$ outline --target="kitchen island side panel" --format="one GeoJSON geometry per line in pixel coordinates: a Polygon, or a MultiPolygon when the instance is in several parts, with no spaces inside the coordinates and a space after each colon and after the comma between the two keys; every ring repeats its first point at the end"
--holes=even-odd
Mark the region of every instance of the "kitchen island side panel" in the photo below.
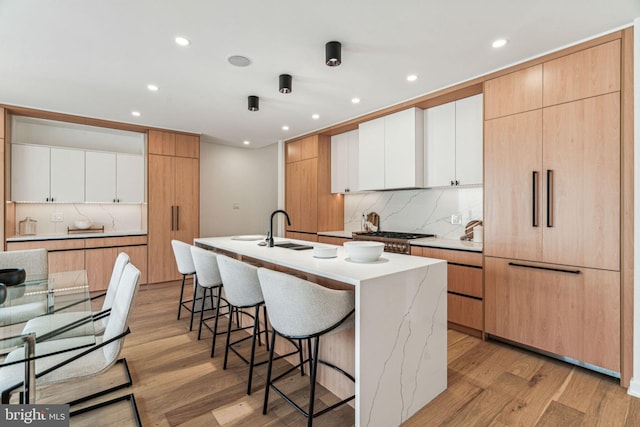
{"type": "Polygon", "coordinates": [[[356,420],[355,426],[396,426],[404,422],[447,388],[447,266],[445,261],[413,270],[363,281],[356,288],[356,420]]]}

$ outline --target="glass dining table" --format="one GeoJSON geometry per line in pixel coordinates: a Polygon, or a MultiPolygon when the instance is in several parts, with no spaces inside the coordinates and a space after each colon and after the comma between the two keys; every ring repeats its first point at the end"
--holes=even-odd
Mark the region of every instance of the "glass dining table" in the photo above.
{"type": "Polygon", "coordinates": [[[56,346],[55,354],[90,346],[96,343],[94,323],[92,317],[91,301],[86,270],[51,273],[45,276],[30,276],[21,284],[7,287],[5,300],[0,306],[0,367],[12,364],[21,363],[25,364],[24,403],[35,403],[35,365],[38,359],[52,354],[45,351],[35,354],[36,343],[63,338],[75,338],[71,340],[65,339],[63,348],[56,346]],[[24,328],[28,321],[39,317],[39,324],[44,326],[42,333],[35,331],[24,333],[24,328]],[[19,348],[24,348],[24,356],[9,362],[5,361],[7,354],[19,348]],[[71,320],[63,325],[53,321],[57,313],[67,313],[64,318],[71,320]],[[47,327],[49,323],[56,326],[47,327]]]}

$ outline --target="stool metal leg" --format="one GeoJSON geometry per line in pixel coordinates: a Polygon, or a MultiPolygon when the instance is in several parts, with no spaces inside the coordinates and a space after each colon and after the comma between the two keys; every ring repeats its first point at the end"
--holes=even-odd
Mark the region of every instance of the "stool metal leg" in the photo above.
{"type": "MultiPolygon", "coordinates": [[[[199,340],[201,339],[202,325],[204,321],[204,301],[206,298],[207,292],[207,288],[203,288],[203,302],[201,306],[200,314],[200,318],[198,330],[198,335],[197,339],[199,340]]],[[[209,288],[211,294],[212,290],[213,289],[209,288]]]]}
{"type": "MultiPolygon", "coordinates": [[[[189,329],[189,331],[192,331],[193,327],[194,314],[195,310],[195,306],[197,298],[197,276],[194,276],[193,287],[193,297],[191,311],[189,329]]],[[[202,304],[204,305],[204,297],[202,300],[202,304]]]]}
{"type": "Polygon", "coordinates": [[[184,273],[182,276],[182,280],[180,296],[178,306],[179,304],[179,308],[177,318],[179,320],[181,315],[182,303],[183,299],[185,282],[186,276],[184,273]]]}
{"type": "Polygon", "coordinates": [[[255,314],[253,331],[251,351],[250,359],[249,364],[249,374],[247,391],[247,395],[251,395],[251,389],[253,373],[255,354],[256,341],[257,335],[259,328],[259,306],[255,306],[255,314]]]}
{"type": "MultiPolygon", "coordinates": [[[[219,314],[221,295],[222,291],[222,287],[218,287],[216,293],[217,293],[216,298],[215,308],[216,312],[214,320],[214,329],[212,341],[212,347],[210,357],[214,357],[215,348],[217,335],[219,314]]],[[[229,323],[231,323],[231,310],[229,313],[229,323]]]]}
{"type": "Polygon", "coordinates": [[[308,420],[307,426],[312,427],[314,412],[314,405],[315,393],[317,370],[318,355],[319,343],[319,337],[315,337],[314,341],[313,358],[311,363],[310,384],[310,395],[309,399],[308,420]]]}
{"type": "MultiPolygon", "coordinates": [[[[223,369],[226,369],[227,367],[228,356],[230,339],[231,331],[231,326],[232,322],[231,313],[228,324],[226,337],[225,352],[223,365],[223,369]]],[[[230,305],[230,310],[232,311],[234,307],[230,305]]]]}
{"type": "Polygon", "coordinates": [[[262,413],[265,415],[267,414],[268,401],[269,397],[269,392],[271,387],[271,383],[273,360],[275,343],[275,339],[277,334],[275,330],[272,331],[268,362],[266,382],[265,389],[265,394],[262,413]]]}

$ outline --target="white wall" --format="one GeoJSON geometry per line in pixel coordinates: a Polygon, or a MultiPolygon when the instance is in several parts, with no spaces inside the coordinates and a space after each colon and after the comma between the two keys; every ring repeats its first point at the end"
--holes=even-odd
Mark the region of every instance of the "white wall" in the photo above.
{"type": "Polygon", "coordinates": [[[200,236],[205,237],[245,234],[266,234],[269,228],[270,213],[278,207],[278,144],[276,143],[261,149],[243,149],[202,142],[200,153],[200,236]]]}

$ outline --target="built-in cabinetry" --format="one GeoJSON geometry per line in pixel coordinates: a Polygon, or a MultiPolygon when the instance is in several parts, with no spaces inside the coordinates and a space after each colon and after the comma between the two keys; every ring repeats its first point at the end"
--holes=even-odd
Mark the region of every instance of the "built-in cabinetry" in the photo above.
{"type": "Polygon", "coordinates": [[[150,130],[148,134],[148,211],[149,283],[156,283],[180,279],[170,241],[174,239],[190,243],[199,235],[199,136],[162,131],[150,130]]]}
{"type": "Polygon", "coordinates": [[[411,255],[447,260],[447,301],[448,327],[454,329],[477,336],[483,336],[484,314],[483,267],[483,257],[481,252],[477,252],[426,247],[411,246],[411,255]]]}
{"type": "Polygon", "coordinates": [[[359,145],[358,129],[351,131],[335,135],[331,137],[331,193],[345,193],[358,191],[358,155],[359,145]]]}
{"type": "Polygon", "coordinates": [[[485,136],[484,145],[485,175],[484,232],[486,316],[485,323],[487,333],[614,371],[620,372],[620,40],[614,40],[485,82],[485,136]]]}
{"type": "Polygon", "coordinates": [[[97,203],[144,203],[145,166],[144,157],[140,155],[104,152],[86,151],[85,156],[86,173],[85,178],[85,201],[97,203]]]}
{"type": "Polygon", "coordinates": [[[91,291],[97,291],[106,290],[117,255],[121,252],[126,252],[135,266],[142,272],[141,283],[147,283],[147,236],[136,236],[80,238],[21,241],[13,241],[7,242],[7,250],[17,250],[43,248],[48,249],[49,272],[54,272],[86,269],[89,284],[91,291]]]}
{"type": "Polygon", "coordinates": [[[286,237],[316,241],[318,231],[328,231],[342,229],[344,225],[344,207],[342,197],[331,193],[331,142],[329,136],[315,135],[287,143],[285,149],[285,207],[292,223],[286,227],[286,237]]]}
{"type": "Polygon", "coordinates": [[[342,246],[345,242],[352,241],[352,239],[346,238],[329,236],[319,235],[317,241],[320,243],[332,244],[335,245],[342,246]]]}
{"type": "Polygon", "coordinates": [[[424,130],[423,110],[416,108],[411,108],[359,124],[358,175],[358,184],[359,190],[376,190],[423,187],[423,169],[424,155],[423,150],[424,130]]]}
{"type": "Polygon", "coordinates": [[[436,187],[466,185],[482,185],[482,156],[483,96],[480,94],[424,110],[424,187],[436,187]]]}

